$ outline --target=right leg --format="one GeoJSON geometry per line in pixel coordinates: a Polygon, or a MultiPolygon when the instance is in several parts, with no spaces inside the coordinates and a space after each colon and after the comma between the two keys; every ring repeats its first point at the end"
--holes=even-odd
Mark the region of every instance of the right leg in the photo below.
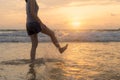
{"type": "Polygon", "coordinates": [[[34,62],[36,53],[36,49],[38,45],[38,38],[37,34],[32,34],[34,35],[30,35],[31,40],[32,44],[30,55],[31,59],[31,62],[34,62]]]}
{"type": "Polygon", "coordinates": [[[57,48],[59,49],[60,47],[60,45],[55,35],[55,33],[44,25],[42,27],[42,31],[41,32],[49,36],[51,39],[53,43],[56,47],[57,48]]]}
{"type": "Polygon", "coordinates": [[[67,45],[63,47],[61,47],[56,37],[54,32],[47,27],[46,25],[42,24],[41,28],[42,26],[42,31],[41,32],[49,36],[50,36],[51,39],[53,43],[58,49],[60,53],[62,53],[66,50],[68,45],[67,45]]]}

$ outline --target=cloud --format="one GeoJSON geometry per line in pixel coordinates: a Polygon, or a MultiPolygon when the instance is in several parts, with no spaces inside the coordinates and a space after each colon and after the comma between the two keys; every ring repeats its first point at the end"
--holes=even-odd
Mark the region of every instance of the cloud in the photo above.
{"type": "Polygon", "coordinates": [[[0,11],[3,12],[1,11],[6,12],[4,11],[8,12],[9,10],[9,12],[14,11],[20,11],[24,9],[25,5],[25,1],[23,0],[24,1],[18,0],[0,0],[0,11]]]}
{"type": "Polygon", "coordinates": [[[58,0],[60,1],[56,0],[39,0],[37,1],[43,4],[47,6],[46,7],[50,8],[53,7],[64,7],[68,6],[66,7],[75,6],[80,6],[93,5],[107,5],[116,4],[114,5],[120,4],[120,0],[58,0]]]}
{"type": "Polygon", "coordinates": [[[109,15],[113,16],[117,16],[117,14],[112,13],[109,15]]]}

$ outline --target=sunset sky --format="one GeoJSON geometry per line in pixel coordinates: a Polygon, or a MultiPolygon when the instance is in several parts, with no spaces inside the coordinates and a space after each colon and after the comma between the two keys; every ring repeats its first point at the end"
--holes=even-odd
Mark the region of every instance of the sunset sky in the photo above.
{"type": "MultiPolygon", "coordinates": [[[[120,28],[120,0],[37,0],[38,3],[40,8],[39,11],[39,15],[38,15],[41,19],[49,28],[56,29],[113,29],[120,28]]],[[[24,0],[0,0],[0,29],[25,29],[26,15],[25,8],[25,4],[26,4],[24,0]]]]}

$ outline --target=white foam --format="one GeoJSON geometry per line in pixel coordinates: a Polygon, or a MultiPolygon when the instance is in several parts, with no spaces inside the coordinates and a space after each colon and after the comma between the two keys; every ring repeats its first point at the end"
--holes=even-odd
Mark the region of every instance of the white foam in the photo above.
{"type": "MultiPolygon", "coordinates": [[[[60,31],[55,31],[55,33],[57,37],[59,40],[60,41],[73,41],[88,42],[104,42],[111,41],[116,42],[120,41],[120,31],[101,31],[95,30],[93,31],[87,30],[81,31],[83,30],[78,31],[68,30],[58,30],[60,31]]],[[[30,40],[30,39],[27,34],[26,31],[0,31],[0,42],[29,42],[30,40]]],[[[51,41],[50,37],[40,33],[39,36],[39,40],[40,42],[44,42],[51,41]]]]}

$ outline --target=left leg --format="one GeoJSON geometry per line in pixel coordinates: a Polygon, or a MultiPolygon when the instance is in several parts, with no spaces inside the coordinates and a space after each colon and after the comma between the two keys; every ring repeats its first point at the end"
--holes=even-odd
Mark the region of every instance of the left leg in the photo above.
{"type": "Polygon", "coordinates": [[[34,62],[36,53],[36,49],[38,45],[38,38],[37,34],[32,34],[34,35],[30,35],[31,40],[32,44],[30,55],[31,59],[31,62],[34,62]]]}

